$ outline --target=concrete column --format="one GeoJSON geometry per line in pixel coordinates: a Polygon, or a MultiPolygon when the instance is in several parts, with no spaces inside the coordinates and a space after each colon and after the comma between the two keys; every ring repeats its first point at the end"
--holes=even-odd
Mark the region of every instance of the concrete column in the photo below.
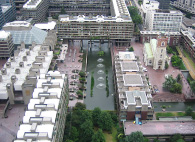
{"type": "Polygon", "coordinates": [[[80,45],[81,50],[83,50],[83,40],[81,40],[80,45]]]}
{"type": "Polygon", "coordinates": [[[14,104],[14,100],[15,96],[14,98],[13,86],[12,83],[8,83],[6,86],[7,91],[9,98],[10,104],[14,104]]]}

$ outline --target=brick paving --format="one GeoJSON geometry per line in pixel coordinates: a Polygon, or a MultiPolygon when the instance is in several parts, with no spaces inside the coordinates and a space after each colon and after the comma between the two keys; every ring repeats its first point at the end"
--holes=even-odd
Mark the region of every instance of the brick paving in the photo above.
{"type": "MultiPolygon", "coordinates": [[[[79,72],[82,68],[82,62],[78,62],[78,61],[83,58],[78,57],[84,54],[83,53],[79,53],[80,49],[80,41],[78,40],[74,40],[73,44],[69,43],[68,48],[68,50],[65,58],[64,63],[58,63],[58,70],[62,73],[68,74],[69,83],[71,83],[70,82],[74,81],[79,82],[79,78],[77,77],[76,79],[72,79],[71,77],[72,75],[76,75],[79,73],[74,73],[71,71],[75,70],[79,70],[79,72]],[[74,50],[76,50],[75,59],[74,56],[74,50]]],[[[69,107],[73,107],[77,102],[82,102],[83,104],[83,100],[80,100],[76,99],[74,100],[69,100],[69,107]]],[[[69,84],[69,87],[70,88],[76,88],[78,91],[78,89],[77,85],[71,85],[69,84]]],[[[72,93],[69,93],[77,98],[76,91],[72,93]]]]}
{"type": "Polygon", "coordinates": [[[23,104],[14,104],[16,105],[12,105],[12,109],[7,111],[7,114],[8,118],[0,118],[0,142],[11,142],[16,136],[17,132],[19,128],[19,122],[22,121],[25,111],[24,110],[26,106],[23,104]]]}
{"type": "Polygon", "coordinates": [[[137,125],[132,123],[134,122],[126,122],[124,123],[125,135],[128,135],[132,133],[133,132],[140,131],[144,134],[142,135],[173,135],[178,133],[181,134],[195,134],[195,125],[194,121],[188,121],[184,123],[183,123],[180,121],[167,121],[169,122],[163,121],[146,121],[145,123],[144,121],[142,125],[137,125]]]}
{"type": "Polygon", "coordinates": [[[2,69],[4,65],[7,61],[7,59],[0,59],[0,69],[2,69]]]}

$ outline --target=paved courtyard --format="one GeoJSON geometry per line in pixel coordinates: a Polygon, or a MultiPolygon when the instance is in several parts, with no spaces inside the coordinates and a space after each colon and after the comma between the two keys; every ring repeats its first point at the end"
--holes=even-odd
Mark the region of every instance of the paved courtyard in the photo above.
{"type": "MultiPolygon", "coordinates": [[[[183,76],[180,70],[178,69],[173,68],[170,64],[168,69],[164,70],[155,70],[150,66],[145,66],[143,60],[143,47],[144,45],[140,43],[132,41],[131,46],[133,46],[135,55],[139,56],[141,62],[143,67],[147,68],[147,72],[143,72],[149,77],[149,80],[152,86],[155,85],[156,85],[159,91],[153,97],[153,101],[156,102],[182,102],[185,100],[184,95],[187,97],[190,95],[190,87],[186,80],[183,76]],[[181,74],[183,84],[182,82],[183,89],[182,90],[182,94],[174,94],[164,90],[163,89],[162,85],[165,80],[165,74],[171,75],[175,78],[178,74],[181,74]]],[[[119,47],[114,47],[114,53],[116,54],[120,51],[125,51],[127,50],[125,49],[129,47],[124,47],[117,48],[119,47]]]]}
{"type": "Polygon", "coordinates": [[[142,135],[171,135],[179,133],[180,134],[195,134],[195,125],[194,121],[187,121],[184,123],[183,123],[180,121],[168,121],[170,122],[162,121],[147,121],[149,122],[145,122],[141,125],[137,125],[132,122],[126,122],[124,123],[125,135],[128,135],[132,133],[133,132],[140,131],[144,134],[142,135]]]}
{"type": "Polygon", "coordinates": [[[19,128],[19,122],[22,121],[25,111],[24,110],[26,106],[23,104],[14,104],[16,105],[12,105],[12,109],[7,111],[7,114],[8,118],[0,118],[0,142],[11,142],[15,137],[19,128]]]}
{"type": "MultiPolygon", "coordinates": [[[[70,93],[71,96],[76,96],[73,98],[77,97],[76,92],[77,89],[78,91],[78,89],[77,85],[70,85],[70,83],[76,81],[74,82],[79,82],[79,77],[78,77],[75,79],[71,78],[71,76],[76,75],[78,75],[78,73],[74,73],[71,71],[75,70],[79,70],[79,72],[82,68],[82,62],[78,62],[78,61],[83,58],[78,57],[84,54],[79,52],[80,50],[80,40],[74,40],[73,44],[71,43],[69,43],[68,48],[68,50],[65,58],[64,63],[58,63],[58,68],[61,73],[63,73],[68,74],[69,84],[69,88],[73,88],[76,89],[73,93],[70,93]]],[[[82,102],[83,104],[83,100],[73,99],[75,100],[69,100],[69,107],[73,107],[78,102],[82,102]]]]}

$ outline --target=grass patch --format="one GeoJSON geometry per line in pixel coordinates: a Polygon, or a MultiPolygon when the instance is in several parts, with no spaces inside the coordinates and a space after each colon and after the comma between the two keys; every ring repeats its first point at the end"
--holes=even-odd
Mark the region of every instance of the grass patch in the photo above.
{"type": "Polygon", "coordinates": [[[113,126],[112,131],[111,135],[110,133],[105,131],[103,132],[106,142],[117,142],[116,137],[117,133],[117,129],[114,127],[113,126]]]}
{"type": "Polygon", "coordinates": [[[91,93],[90,91],[91,98],[93,96],[93,92],[94,84],[94,75],[93,77],[94,72],[92,72],[91,75],[91,93]]]}
{"type": "Polygon", "coordinates": [[[182,116],[186,116],[185,113],[186,112],[162,112],[154,114],[156,115],[156,119],[159,120],[159,117],[173,117],[177,116],[181,117],[182,116]]]}
{"type": "Polygon", "coordinates": [[[188,59],[188,61],[195,71],[195,64],[189,55],[184,49],[183,52],[184,56],[188,59]]]}
{"type": "Polygon", "coordinates": [[[186,68],[183,62],[182,62],[179,67],[181,71],[182,70],[186,70],[186,68]]]}

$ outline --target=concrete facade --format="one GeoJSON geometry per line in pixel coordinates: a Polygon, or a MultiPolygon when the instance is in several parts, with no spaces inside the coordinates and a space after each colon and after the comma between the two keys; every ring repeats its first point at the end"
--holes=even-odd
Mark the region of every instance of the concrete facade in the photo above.
{"type": "Polygon", "coordinates": [[[29,18],[33,18],[33,20],[35,23],[39,22],[43,22],[41,21],[45,20],[47,12],[48,12],[48,0],[28,0],[23,6],[22,11],[22,15],[24,20],[28,20],[29,18]]]}
{"type": "Polygon", "coordinates": [[[14,142],[19,142],[27,140],[30,141],[34,141],[45,142],[45,141],[52,142],[62,142],[63,140],[65,125],[69,98],[68,89],[68,79],[66,75],[64,74],[59,74],[61,73],[57,71],[51,72],[53,71],[50,71],[46,74],[41,74],[40,77],[37,81],[36,87],[33,92],[32,94],[32,98],[29,103],[27,107],[27,112],[26,110],[25,115],[17,133],[16,140],[15,138],[14,142]]]}
{"type": "Polygon", "coordinates": [[[195,14],[195,5],[194,1],[190,0],[176,0],[178,1],[171,2],[171,5],[185,11],[190,13],[195,14]]]}
{"type": "Polygon", "coordinates": [[[145,23],[146,30],[152,31],[156,31],[173,32],[180,32],[181,27],[182,23],[182,12],[178,11],[168,10],[163,10],[157,9],[159,10],[151,10],[147,11],[145,23]]]}
{"type": "Polygon", "coordinates": [[[81,15],[77,16],[61,15],[59,17],[59,21],[57,24],[57,32],[58,38],[63,39],[80,39],[101,40],[105,40],[103,39],[110,40],[115,40],[115,42],[123,43],[129,46],[132,38],[134,29],[134,25],[131,18],[128,10],[124,0],[112,0],[111,3],[111,16],[106,17],[102,15],[101,16],[99,15],[95,17],[93,16],[87,16],[81,15]]]}
{"type": "Polygon", "coordinates": [[[1,31],[0,32],[0,58],[9,58],[13,53],[14,48],[13,41],[11,34],[9,32],[1,31]]]}

